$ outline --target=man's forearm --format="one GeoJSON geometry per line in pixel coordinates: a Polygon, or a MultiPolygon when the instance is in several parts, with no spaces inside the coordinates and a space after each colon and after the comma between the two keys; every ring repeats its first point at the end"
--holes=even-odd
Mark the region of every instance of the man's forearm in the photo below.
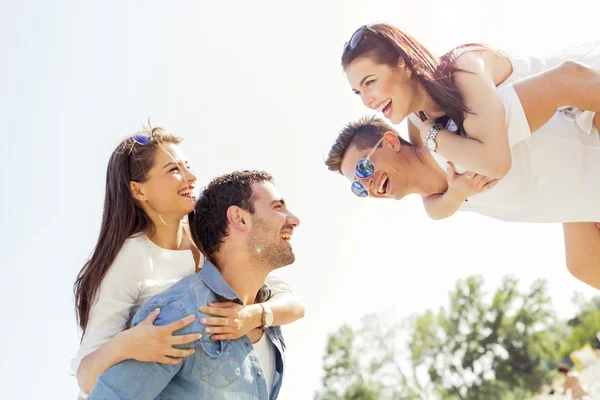
{"type": "Polygon", "coordinates": [[[465,200],[464,196],[461,196],[449,190],[442,194],[436,194],[424,200],[425,207],[429,217],[435,220],[445,219],[456,213],[465,200]]]}

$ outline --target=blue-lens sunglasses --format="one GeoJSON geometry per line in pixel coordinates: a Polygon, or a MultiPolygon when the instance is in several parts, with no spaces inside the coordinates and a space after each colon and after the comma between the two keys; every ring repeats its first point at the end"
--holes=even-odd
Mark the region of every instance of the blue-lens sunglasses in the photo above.
{"type": "Polygon", "coordinates": [[[359,197],[367,197],[369,193],[367,189],[363,185],[357,178],[360,179],[370,178],[375,171],[375,167],[373,163],[370,158],[374,152],[379,146],[383,142],[384,137],[382,136],[381,138],[375,145],[371,150],[366,157],[358,161],[356,165],[352,183],[351,185],[351,189],[354,194],[359,197]]]}

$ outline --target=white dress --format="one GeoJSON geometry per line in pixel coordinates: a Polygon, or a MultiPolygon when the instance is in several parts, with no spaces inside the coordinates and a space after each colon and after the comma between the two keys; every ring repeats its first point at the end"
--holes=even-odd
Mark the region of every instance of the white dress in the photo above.
{"type": "MultiPolygon", "coordinates": [[[[504,221],[523,222],[595,222],[600,220],[600,134],[593,124],[594,113],[567,107],[560,108],[550,120],[532,135],[520,101],[512,85],[516,81],[557,65],[566,60],[575,60],[600,70],[600,41],[542,59],[509,57],[514,70],[509,78],[499,86],[498,91],[505,113],[512,156],[512,167],[508,174],[492,189],[472,196],[460,207],[460,211],[471,211],[504,221]]],[[[431,153],[443,170],[447,170],[447,160],[438,153],[431,153]]],[[[421,121],[412,114],[411,121],[419,127],[421,121]]],[[[460,48],[455,57],[465,51],[474,50],[478,48],[460,48]]],[[[458,173],[464,172],[464,168],[457,168],[458,173]]]]}

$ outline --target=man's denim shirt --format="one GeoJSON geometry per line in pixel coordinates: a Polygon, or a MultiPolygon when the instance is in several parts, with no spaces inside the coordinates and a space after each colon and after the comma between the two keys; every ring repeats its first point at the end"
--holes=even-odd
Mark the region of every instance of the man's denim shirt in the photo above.
{"type": "MultiPolygon", "coordinates": [[[[203,334],[203,338],[188,345],[176,346],[183,348],[195,347],[195,353],[183,359],[181,363],[174,365],[126,360],[112,367],[99,377],[88,399],[92,400],[101,399],[205,399],[268,400],[267,385],[259,360],[247,335],[232,341],[213,341],[208,334],[203,334]]],[[[217,269],[211,262],[207,261],[200,272],[186,277],[164,292],[149,299],[138,311],[134,317],[132,325],[140,323],[157,307],[162,309],[154,325],[166,325],[193,313],[198,317],[193,323],[176,332],[177,335],[203,332],[204,325],[200,324],[200,318],[207,316],[199,312],[199,308],[211,302],[228,301],[242,302],[217,269]]],[[[284,369],[284,354],[285,344],[279,327],[270,327],[265,332],[276,348],[276,373],[270,399],[276,399],[281,386],[284,369]]],[[[260,290],[257,300],[261,302],[268,299],[270,292],[264,285],[260,290]]]]}

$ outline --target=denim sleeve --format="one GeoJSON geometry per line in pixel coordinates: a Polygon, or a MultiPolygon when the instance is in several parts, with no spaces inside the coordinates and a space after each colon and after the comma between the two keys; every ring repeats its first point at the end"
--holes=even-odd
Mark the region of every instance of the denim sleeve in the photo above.
{"type": "MultiPolygon", "coordinates": [[[[181,368],[182,364],[170,365],[153,362],[142,362],[130,359],[117,364],[109,369],[97,379],[96,384],[88,397],[89,400],[110,399],[153,399],[161,393],[181,368]]],[[[171,303],[161,307],[161,312],[154,324],[159,325],[164,325],[177,320],[185,316],[180,305],[176,303],[171,303]]],[[[136,315],[137,322],[141,321],[156,307],[142,307],[136,315]]]]}
{"type": "Polygon", "coordinates": [[[87,400],[107,400],[152,399],[157,397],[167,386],[171,380],[181,368],[181,363],[173,365],[145,362],[130,359],[122,362],[112,367],[99,377],[93,389],[89,395],[87,400]]]}

